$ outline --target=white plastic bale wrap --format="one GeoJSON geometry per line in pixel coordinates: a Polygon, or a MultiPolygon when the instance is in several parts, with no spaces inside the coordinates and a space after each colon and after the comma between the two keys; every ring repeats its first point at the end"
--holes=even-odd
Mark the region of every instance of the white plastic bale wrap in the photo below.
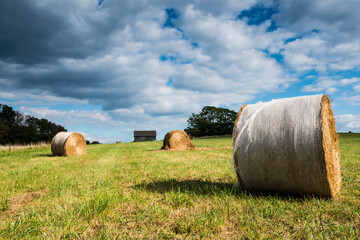
{"type": "Polygon", "coordinates": [[[54,137],[51,143],[51,148],[52,152],[54,155],[65,156],[73,156],[85,154],[86,150],[86,142],[84,138],[81,134],[77,133],[67,132],[58,132],[54,137]]]}
{"type": "Polygon", "coordinates": [[[326,95],[318,95],[274,100],[270,102],[250,105],[245,105],[241,110],[234,128],[233,138],[234,144],[234,165],[240,184],[245,190],[313,194],[328,197],[336,195],[340,188],[340,161],[336,131],[330,103],[326,95]]]}

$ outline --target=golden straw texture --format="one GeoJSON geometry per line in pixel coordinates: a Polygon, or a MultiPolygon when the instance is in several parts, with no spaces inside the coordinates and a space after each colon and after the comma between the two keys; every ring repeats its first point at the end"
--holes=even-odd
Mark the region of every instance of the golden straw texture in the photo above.
{"type": "Polygon", "coordinates": [[[175,130],[168,132],[165,136],[163,141],[163,145],[161,149],[166,150],[185,150],[194,149],[195,147],[191,142],[190,138],[189,137],[185,131],[179,130],[175,130]]]}
{"type": "Polygon", "coordinates": [[[65,156],[71,156],[82,155],[86,153],[86,142],[84,138],[81,134],[77,133],[65,132],[58,132],[54,137],[51,144],[51,148],[52,152],[54,155],[65,156]]]}

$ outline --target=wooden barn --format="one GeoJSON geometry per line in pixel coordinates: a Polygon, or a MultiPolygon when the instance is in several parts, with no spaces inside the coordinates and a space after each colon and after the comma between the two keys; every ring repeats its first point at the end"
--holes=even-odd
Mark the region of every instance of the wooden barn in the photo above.
{"type": "Polygon", "coordinates": [[[145,141],[155,141],[156,139],[156,132],[155,130],[152,130],[148,131],[134,131],[134,142],[145,141]]]}

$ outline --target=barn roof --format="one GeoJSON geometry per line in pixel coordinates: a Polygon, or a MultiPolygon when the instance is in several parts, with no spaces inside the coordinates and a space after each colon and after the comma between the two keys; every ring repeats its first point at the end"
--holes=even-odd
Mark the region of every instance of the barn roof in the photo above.
{"type": "Polygon", "coordinates": [[[156,131],[154,130],[151,130],[147,131],[134,131],[134,137],[156,137],[156,131]]]}

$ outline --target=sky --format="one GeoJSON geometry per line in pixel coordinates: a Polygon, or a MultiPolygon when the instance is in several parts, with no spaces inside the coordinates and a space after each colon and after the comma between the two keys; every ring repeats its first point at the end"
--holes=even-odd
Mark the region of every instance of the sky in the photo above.
{"type": "Polygon", "coordinates": [[[22,113],[49,120],[62,125],[70,131],[83,133],[87,140],[108,143],[118,141],[133,141],[133,130],[157,130],[157,140],[162,140],[167,131],[186,128],[188,119],[192,113],[199,113],[204,106],[223,107],[238,111],[242,105],[269,101],[273,99],[306,95],[327,94],[332,101],[337,130],[341,132],[353,131],[360,132],[360,25],[360,0],[221,0],[195,0],[191,1],[153,0],[64,0],[60,1],[42,0],[3,0],[0,6],[0,103],[11,106],[22,113]]]}

